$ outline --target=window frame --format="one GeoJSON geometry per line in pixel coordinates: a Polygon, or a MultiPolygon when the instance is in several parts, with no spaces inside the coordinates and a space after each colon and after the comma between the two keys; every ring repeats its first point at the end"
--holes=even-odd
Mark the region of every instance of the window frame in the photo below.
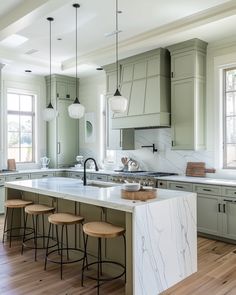
{"type": "Polygon", "coordinates": [[[228,167],[227,164],[227,142],[226,123],[226,117],[227,119],[226,112],[226,97],[227,93],[232,92],[234,92],[236,95],[236,88],[235,91],[227,91],[226,88],[226,75],[227,71],[229,71],[236,70],[236,66],[231,66],[233,67],[228,67],[223,69],[223,105],[222,103],[223,109],[222,115],[223,125],[223,169],[234,170],[236,169],[236,165],[232,167],[228,167]]]}
{"type": "MultiPolygon", "coordinates": [[[[36,129],[35,131],[36,125],[36,99],[37,95],[33,93],[21,90],[22,89],[14,89],[10,88],[8,89],[7,90],[7,101],[8,99],[8,94],[14,94],[19,96],[31,96],[32,98],[32,110],[31,112],[21,111],[14,111],[10,110],[10,112],[6,107],[7,120],[8,122],[8,115],[15,115],[22,116],[27,115],[28,117],[29,113],[32,120],[32,161],[24,161],[16,162],[16,163],[21,165],[28,164],[35,164],[36,162],[36,129]]],[[[7,149],[6,153],[8,158],[8,128],[6,133],[7,143],[7,149]]],[[[21,152],[20,151],[19,155],[21,161],[21,152]]],[[[21,145],[20,147],[19,145],[19,150],[21,151],[21,145]]],[[[19,134],[21,134],[21,131],[19,131],[19,134]]],[[[6,103],[6,105],[7,108],[7,104],[6,103]]]]}

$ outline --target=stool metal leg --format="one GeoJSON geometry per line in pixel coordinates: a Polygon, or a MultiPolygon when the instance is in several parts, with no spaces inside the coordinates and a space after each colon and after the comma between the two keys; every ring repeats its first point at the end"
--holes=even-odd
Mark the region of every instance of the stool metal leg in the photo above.
{"type": "Polygon", "coordinates": [[[44,270],[46,270],[47,263],[47,259],[49,246],[49,240],[51,229],[51,223],[49,223],[48,237],[46,251],[45,257],[44,270]]]}
{"type": "Polygon", "coordinates": [[[100,291],[100,283],[101,267],[101,259],[102,261],[101,256],[101,238],[98,238],[98,258],[97,273],[97,295],[99,295],[100,291]]]}
{"type": "Polygon", "coordinates": [[[67,260],[69,260],[69,252],[68,247],[69,249],[68,235],[68,228],[66,224],[66,238],[67,252],[67,260]]]}
{"type": "Polygon", "coordinates": [[[5,237],[6,227],[8,215],[9,210],[8,209],[7,207],[6,209],[6,213],[4,222],[4,226],[3,235],[2,242],[4,245],[5,237]]]}
{"type": "Polygon", "coordinates": [[[36,218],[35,225],[35,261],[37,261],[37,252],[38,244],[37,246],[38,231],[38,215],[36,215],[36,216],[35,220],[36,218]]]}
{"type": "Polygon", "coordinates": [[[88,268],[87,251],[87,244],[88,240],[88,236],[87,234],[85,239],[85,235],[83,231],[84,247],[84,255],[82,268],[81,277],[81,285],[83,288],[84,276],[84,269],[86,265],[87,267],[88,268]]]}
{"type": "Polygon", "coordinates": [[[24,229],[22,242],[21,255],[23,255],[24,247],[25,238],[26,230],[28,215],[28,213],[25,214],[25,210],[23,208],[23,213],[24,225],[24,229]]]}
{"type": "Polygon", "coordinates": [[[61,232],[61,279],[62,279],[63,265],[63,239],[64,225],[62,225],[61,232]]]}
{"type": "Polygon", "coordinates": [[[43,232],[43,246],[45,249],[45,227],[44,218],[44,214],[40,215],[42,216],[42,220],[43,232]]]}
{"type": "Polygon", "coordinates": [[[11,222],[10,233],[10,242],[9,247],[11,248],[12,235],[13,221],[14,208],[12,208],[11,211],[11,220],[10,224],[11,222]]]}
{"type": "Polygon", "coordinates": [[[59,226],[55,225],[56,227],[56,235],[58,250],[58,255],[60,255],[60,244],[59,240],[58,227],[59,226]]]}

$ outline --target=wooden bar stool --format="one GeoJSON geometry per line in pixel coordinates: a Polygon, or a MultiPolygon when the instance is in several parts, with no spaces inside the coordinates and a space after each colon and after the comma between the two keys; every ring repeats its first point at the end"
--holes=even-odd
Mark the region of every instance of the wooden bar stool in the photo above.
{"type": "Polygon", "coordinates": [[[9,247],[11,247],[12,236],[13,237],[22,237],[26,235],[32,234],[33,230],[32,228],[26,228],[25,225],[25,212],[26,211],[22,210],[21,211],[23,215],[24,226],[23,227],[21,226],[13,227],[13,223],[14,211],[16,209],[23,209],[28,205],[32,204],[32,201],[27,201],[20,199],[13,199],[5,201],[4,205],[6,209],[6,213],[4,223],[3,237],[2,241],[4,244],[5,238],[5,236],[9,234],[10,244],[9,242],[9,247]],[[11,211],[10,221],[10,225],[8,229],[6,231],[6,227],[8,216],[10,212],[11,211]],[[19,231],[19,233],[17,234],[13,234],[12,235],[13,231],[19,231]],[[24,231],[22,234],[21,231],[24,230],[24,231]],[[26,231],[30,231],[28,232],[26,234],[26,231]]]}
{"type": "MultiPolygon", "coordinates": [[[[47,262],[48,261],[55,263],[60,264],[60,270],[61,278],[62,280],[63,268],[63,264],[68,264],[77,262],[87,259],[85,251],[80,249],[76,248],[69,247],[68,238],[68,225],[71,225],[82,224],[84,220],[84,218],[80,216],[75,215],[68,213],[56,213],[54,214],[53,214],[48,217],[49,225],[49,229],[48,236],[50,236],[51,231],[51,227],[55,225],[56,226],[57,244],[57,249],[56,249],[49,251],[49,239],[48,239],[46,252],[44,269],[46,270],[47,262]],[[76,252],[82,252],[83,256],[77,259],[70,259],[69,256],[69,252],[71,251],[76,252]],[[64,228],[66,232],[66,245],[63,245],[64,232],[64,228]],[[58,230],[58,226],[61,226],[61,239],[59,240],[58,230]],[[57,252],[59,256],[59,259],[54,255],[52,259],[52,254],[57,252]],[[66,259],[63,259],[63,252],[66,252],[66,259]]],[[[83,233],[83,241],[85,247],[85,242],[84,231],[83,233]]]]}
{"type": "Polygon", "coordinates": [[[121,227],[105,222],[90,222],[83,225],[83,230],[86,235],[85,244],[85,250],[87,254],[87,248],[88,236],[98,238],[97,261],[91,263],[87,263],[84,258],[84,261],[83,259],[82,276],[81,283],[83,287],[84,276],[97,281],[97,294],[99,295],[100,287],[100,282],[110,281],[121,277],[126,274],[126,248],[125,233],[125,229],[121,227]],[[122,236],[124,240],[124,257],[125,265],[114,261],[106,260],[102,260],[101,241],[102,238],[106,239],[118,237],[122,236]],[[111,264],[120,266],[122,268],[122,272],[115,276],[111,277],[104,277],[102,272],[102,268],[103,264],[111,264]],[[89,266],[97,265],[97,275],[96,277],[89,275],[84,274],[85,269],[88,272],[89,266]]]}
{"type": "Polygon", "coordinates": [[[35,262],[37,259],[37,250],[40,249],[46,249],[45,240],[45,238],[49,238],[55,242],[49,247],[52,247],[56,245],[56,241],[53,240],[53,236],[49,237],[45,235],[45,229],[44,216],[49,214],[53,214],[55,212],[55,208],[53,207],[48,206],[40,204],[33,204],[26,207],[25,206],[26,219],[26,223],[27,225],[27,221],[28,215],[31,215],[32,219],[33,227],[34,231],[33,232],[34,236],[26,239],[24,234],[23,238],[21,254],[23,254],[24,248],[24,247],[34,249],[35,251],[34,255],[35,257],[35,262]],[[42,226],[43,230],[42,234],[39,234],[38,229],[39,218],[40,214],[42,218],[42,226]],[[39,246],[38,241],[39,239],[43,239],[43,244],[39,246]],[[27,243],[31,240],[35,241],[33,246],[32,246],[27,243]]]}

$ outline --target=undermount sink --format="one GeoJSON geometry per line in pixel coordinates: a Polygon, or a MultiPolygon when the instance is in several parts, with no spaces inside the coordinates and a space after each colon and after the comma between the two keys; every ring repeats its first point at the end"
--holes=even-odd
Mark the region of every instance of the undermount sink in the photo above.
{"type": "Polygon", "coordinates": [[[118,185],[115,183],[107,182],[91,181],[92,182],[87,182],[89,183],[85,186],[87,187],[91,187],[104,188],[113,187],[118,185]]]}

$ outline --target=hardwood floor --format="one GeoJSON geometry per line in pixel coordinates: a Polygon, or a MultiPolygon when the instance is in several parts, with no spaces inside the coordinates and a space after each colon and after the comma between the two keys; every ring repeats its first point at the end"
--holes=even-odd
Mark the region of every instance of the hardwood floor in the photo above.
{"type": "MultiPolygon", "coordinates": [[[[37,295],[41,294],[48,295],[95,295],[96,291],[94,281],[86,280],[85,287],[80,287],[80,266],[76,265],[69,265],[64,267],[63,280],[60,280],[58,265],[50,264],[47,271],[43,271],[43,254],[39,255],[38,261],[34,263],[32,251],[26,251],[22,257],[20,253],[20,242],[14,241],[11,249],[6,245],[0,244],[0,295],[37,295]]],[[[198,272],[177,285],[162,293],[162,295],[236,295],[236,245],[229,244],[204,238],[198,238],[198,272]]],[[[101,288],[101,295],[124,295],[124,285],[122,281],[119,280],[104,284],[101,288]]],[[[3,223],[3,217],[0,217],[0,239],[2,235],[3,223]]]]}
{"type": "MultiPolygon", "coordinates": [[[[52,264],[48,265],[47,271],[43,270],[44,265],[43,252],[39,252],[38,260],[36,263],[33,259],[33,252],[25,250],[24,255],[20,254],[21,245],[19,241],[14,241],[10,249],[7,243],[3,245],[0,241],[0,295],[37,295],[41,294],[48,295],[95,295],[96,291],[95,286],[97,282],[86,279],[84,283],[85,287],[80,287],[80,271],[81,265],[77,264],[65,265],[63,269],[63,280],[60,280],[59,270],[58,265],[52,264]]],[[[105,284],[101,287],[100,293],[104,295],[124,295],[124,283],[120,280],[116,280],[105,284]]],[[[0,239],[2,239],[3,221],[2,215],[0,218],[0,239]]]]}
{"type": "Polygon", "coordinates": [[[236,295],[236,245],[228,244],[218,241],[211,240],[204,238],[198,237],[198,272],[173,287],[162,293],[162,295],[231,295],[236,295]]]}

